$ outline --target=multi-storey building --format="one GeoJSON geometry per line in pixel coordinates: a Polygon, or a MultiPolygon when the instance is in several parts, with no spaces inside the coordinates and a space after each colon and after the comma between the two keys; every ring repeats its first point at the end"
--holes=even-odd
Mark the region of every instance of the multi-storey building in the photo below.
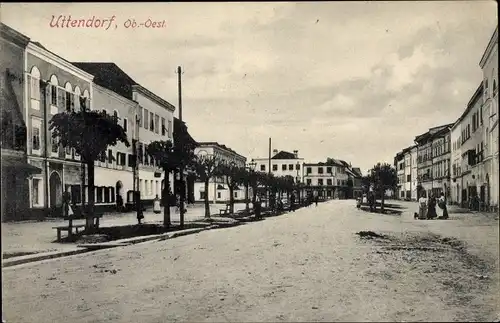
{"type": "Polygon", "coordinates": [[[323,198],[338,198],[343,199],[349,197],[349,187],[348,182],[350,173],[353,178],[357,175],[351,172],[348,172],[349,164],[344,161],[335,159],[330,159],[326,162],[312,163],[303,163],[303,180],[306,186],[306,190],[313,191],[317,191],[318,195],[323,198]]]}
{"type": "Polygon", "coordinates": [[[449,162],[451,154],[450,143],[450,130],[453,124],[449,124],[430,128],[427,132],[416,137],[415,142],[417,146],[417,193],[424,189],[428,196],[435,194],[439,194],[443,192],[449,196],[449,182],[447,172],[449,175],[449,162]]]}
{"type": "Polygon", "coordinates": [[[336,181],[336,166],[328,165],[323,162],[317,163],[303,163],[304,171],[303,178],[308,190],[317,191],[319,197],[324,198],[333,198],[335,192],[338,187],[336,181]]]}
{"type": "Polygon", "coordinates": [[[498,26],[494,32],[479,63],[483,73],[483,101],[482,110],[484,115],[483,140],[485,142],[484,149],[484,167],[486,174],[484,179],[485,191],[485,196],[483,201],[486,201],[486,205],[490,207],[494,210],[498,210],[499,186],[499,144],[498,140],[499,136],[498,119],[499,110],[498,99],[498,26]]]}
{"type": "Polygon", "coordinates": [[[459,203],[465,206],[470,198],[479,194],[483,201],[485,196],[485,186],[483,185],[485,178],[484,168],[482,163],[484,146],[483,135],[483,127],[484,123],[482,106],[483,83],[481,83],[470,100],[465,110],[452,127],[453,139],[454,139],[452,155],[453,164],[452,169],[452,193],[451,200],[459,203]]]}
{"type": "Polygon", "coordinates": [[[450,175],[451,153],[451,128],[452,124],[450,124],[435,133],[432,137],[432,176],[433,180],[432,187],[432,192],[437,198],[443,192],[448,199],[450,195],[450,175]]]}
{"type": "Polygon", "coordinates": [[[349,175],[349,179],[352,180],[352,196],[349,197],[356,198],[361,197],[363,193],[362,173],[360,168],[359,168],[354,167],[350,169],[346,169],[349,175]]]}
{"type": "Polygon", "coordinates": [[[404,185],[405,183],[405,157],[403,152],[399,152],[396,156],[394,160],[394,165],[396,169],[397,173],[397,188],[396,197],[398,198],[405,199],[406,193],[404,185]]]}
{"type": "MultiPolygon", "coordinates": [[[[147,204],[152,202],[156,196],[161,197],[165,178],[164,172],[158,168],[158,163],[146,153],[146,148],[149,143],[159,140],[173,140],[174,106],[139,84],[113,63],[78,62],[73,64],[94,75],[94,82],[100,86],[109,90],[126,99],[130,104],[123,108],[123,122],[126,118],[128,126],[135,127],[134,137],[137,142],[137,161],[138,167],[135,180],[137,187],[140,192],[142,201],[147,204]],[[131,105],[133,101],[137,103],[135,112],[131,105]]],[[[101,161],[109,167],[102,167],[103,163],[97,166],[104,168],[100,172],[102,176],[96,179],[96,186],[104,186],[111,184],[122,192],[127,192],[127,201],[131,202],[133,186],[128,187],[124,185],[130,185],[130,180],[121,183],[113,178],[113,165],[107,165],[105,155],[101,161]]],[[[132,171],[131,163],[132,159],[129,155],[133,155],[132,145],[128,148],[119,145],[115,149],[119,157],[117,168],[121,170],[132,171]]],[[[170,182],[173,191],[175,188],[174,175],[170,174],[170,182]]],[[[94,109],[102,109],[111,110],[111,107],[94,107],[94,109]]]]}
{"type": "Polygon", "coordinates": [[[2,124],[0,128],[1,168],[2,220],[24,220],[30,218],[30,207],[29,188],[30,176],[42,173],[41,169],[28,164],[26,147],[27,141],[27,116],[25,108],[25,97],[24,92],[26,84],[24,71],[25,61],[25,51],[30,39],[4,24],[0,24],[0,46],[2,50],[0,57],[0,107],[2,124]]]}
{"type": "MultiPolygon", "coordinates": [[[[216,159],[219,162],[233,164],[238,167],[245,168],[246,166],[246,157],[239,154],[225,145],[214,142],[199,142],[194,152],[197,156],[209,156],[216,159]]],[[[203,202],[208,194],[209,201],[213,203],[226,203],[230,201],[229,189],[224,176],[215,176],[210,179],[209,183],[208,192],[205,191],[205,186],[203,182],[197,181],[194,184],[194,196],[196,202],[203,202]]],[[[244,201],[246,197],[246,192],[244,187],[239,187],[233,191],[235,201],[244,201]]]]}
{"type": "Polygon", "coordinates": [[[25,53],[24,70],[26,74],[25,99],[25,111],[28,128],[27,151],[29,163],[41,169],[41,173],[33,176],[29,182],[30,190],[30,205],[32,213],[39,217],[46,215],[60,215],[62,208],[62,195],[64,190],[72,192],[72,201],[76,204],[81,203],[81,174],[82,170],[80,158],[73,150],[63,148],[49,130],[49,122],[54,114],[80,109],[81,98],[85,99],[85,103],[88,107],[92,107],[92,75],[76,67],[69,62],[46,49],[40,44],[36,42],[29,42],[25,53]]]}
{"type": "Polygon", "coordinates": [[[396,155],[395,160],[395,165],[397,172],[398,179],[397,192],[396,191],[397,198],[408,200],[417,200],[417,172],[418,168],[417,163],[417,146],[413,145],[404,149],[396,155]]]}
{"type": "Polygon", "coordinates": [[[450,179],[451,192],[449,202],[453,204],[458,204],[462,202],[462,189],[461,180],[462,174],[461,170],[462,164],[462,151],[461,147],[462,143],[462,124],[459,119],[454,124],[451,129],[451,141],[452,145],[451,156],[450,158],[452,167],[450,179]]]}
{"type": "Polygon", "coordinates": [[[303,182],[302,177],[302,166],[304,159],[298,157],[298,151],[296,150],[292,153],[284,151],[279,151],[275,149],[270,160],[271,168],[269,171],[269,158],[258,158],[252,159],[252,163],[254,163],[255,169],[257,171],[271,173],[275,176],[292,176],[296,183],[303,182]]]}

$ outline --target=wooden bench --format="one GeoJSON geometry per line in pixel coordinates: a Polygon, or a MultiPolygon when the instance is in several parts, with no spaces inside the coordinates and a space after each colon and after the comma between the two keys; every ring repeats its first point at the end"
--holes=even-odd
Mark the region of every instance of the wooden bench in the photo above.
{"type": "Polygon", "coordinates": [[[74,225],[70,224],[71,225],[65,226],[52,227],[52,229],[56,229],[57,231],[57,241],[61,241],[61,231],[68,231],[68,236],[71,236],[73,233],[73,227],[75,230],[77,235],[79,233],[79,229],[81,228],[85,228],[85,225],[83,224],[74,225]]]}
{"type": "Polygon", "coordinates": [[[227,215],[230,211],[230,204],[226,204],[226,205],[225,209],[221,209],[219,215],[227,215]]]}

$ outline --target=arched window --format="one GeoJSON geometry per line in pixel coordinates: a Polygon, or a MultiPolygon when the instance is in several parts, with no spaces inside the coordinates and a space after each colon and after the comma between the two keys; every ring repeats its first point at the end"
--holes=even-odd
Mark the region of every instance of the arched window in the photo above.
{"type": "Polygon", "coordinates": [[[75,111],[80,111],[80,105],[81,91],[79,87],[77,85],[74,90],[74,105],[75,111]]]}
{"type": "Polygon", "coordinates": [[[83,94],[83,96],[85,104],[85,108],[89,110],[91,110],[91,105],[89,99],[90,101],[90,95],[88,91],[89,90],[85,90],[83,94]]]}
{"type": "Polygon", "coordinates": [[[30,96],[31,98],[36,100],[40,100],[40,81],[41,75],[39,69],[35,66],[33,66],[30,72],[30,96]]]}
{"type": "Polygon", "coordinates": [[[64,97],[65,107],[66,111],[69,112],[74,110],[74,99],[73,90],[71,85],[68,81],[65,85],[65,91],[63,97],[64,97]]]}
{"type": "Polygon", "coordinates": [[[51,106],[57,107],[58,101],[57,103],[58,97],[58,88],[59,84],[58,79],[56,75],[52,75],[50,79],[50,94],[49,92],[50,102],[49,100],[51,106]]]}
{"type": "Polygon", "coordinates": [[[128,129],[128,122],[127,118],[123,118],[123,128],[126,133],[128,129]]]}

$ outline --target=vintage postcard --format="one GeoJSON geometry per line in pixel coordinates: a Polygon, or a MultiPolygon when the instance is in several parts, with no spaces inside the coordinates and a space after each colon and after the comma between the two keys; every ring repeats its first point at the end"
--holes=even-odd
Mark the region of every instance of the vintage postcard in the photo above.
{"type": "Polygon", "coordinates": [[[325,322],[500,321],[499,278],[498,4],[494,1],[320,1],[316,2],[0,3],[2,321],[7,323],[162,322],[325,322]]]}

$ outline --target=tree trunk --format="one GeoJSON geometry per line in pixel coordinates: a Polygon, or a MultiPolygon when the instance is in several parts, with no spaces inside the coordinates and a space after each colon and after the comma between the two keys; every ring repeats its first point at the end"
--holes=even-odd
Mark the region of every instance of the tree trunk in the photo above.
{"type": "Polygon", "coordinates": [[[228,176],[226,176],[226,182],[228,186],[229,190],[229,204],[230,206],[229,211],[231,215],[234,213],[234,186],[233,179],[228,176]]]}
{"type": "Polygon", "coordinates": [[[91,162],[87,162],[88,180],[88,202],[86,216],[86,230],[91,231],[92,231],[94,225],[93,221],[95,200],[95,198],[94,169],[94,161],[89,161],[91,162]]]}
{"type": "Polygon", "coordinates": [[[245,204],[246,213],[249,214],[249,184],[247,183],[245,183],[245,202],[246,206],[245,204]]]}
{"type": "Polygon", "coordinates": [[[229,186],[230,200],[229,198],[230,209],[229,211],[231,215],[234,214],[234,189],[233,185],[231,185],[229,186]]]}
{"type": "Polygon", "coordinates": [[[209,196],[208,198],[209,190],[209,180],[207,177],[204,182],[205,196],[204,195],[205,213],[205,218],[210,218],[210,213],[209,196]]]}
{"type": "Polygon", "coordinates": [[[163,194],[164,200],[165,198],[164,205],[164,227],[169,228],[170,228],[171,224],[170,202],[171,197],[170,194],[170,171],[166,169],[165,170],[164,183],[163,194]]]}

